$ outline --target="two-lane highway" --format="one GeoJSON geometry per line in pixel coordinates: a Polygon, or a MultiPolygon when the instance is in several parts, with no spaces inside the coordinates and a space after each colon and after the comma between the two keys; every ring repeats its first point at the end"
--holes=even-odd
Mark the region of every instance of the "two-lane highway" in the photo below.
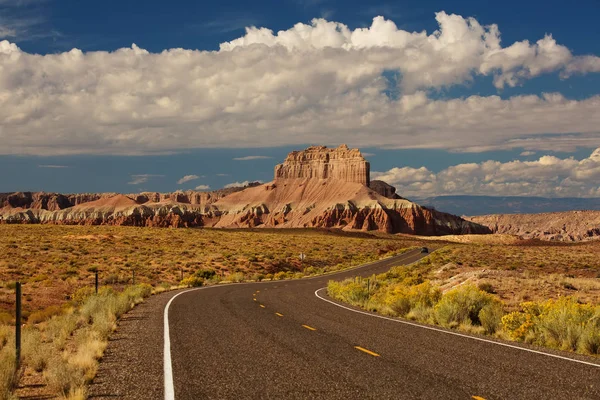
{"type": "Polygon", "coordinates": [[[600,368],[587,358],[568,355],[566,359],[528,351],[516,346],[507,347],[493,342],[382,318],[341,307],[327,300],[324,289],[328,280],[356,276],[368,276],[388,270],[391,266],[410,264],[425,255],[415,250],[400,256],[336,274],[308,279],[210,287],[178,294],[170,303],[165,321],[168,331],[165,365],[166,398],[187,399],[376,399],[549,399],[600,398],[600,368]]]}

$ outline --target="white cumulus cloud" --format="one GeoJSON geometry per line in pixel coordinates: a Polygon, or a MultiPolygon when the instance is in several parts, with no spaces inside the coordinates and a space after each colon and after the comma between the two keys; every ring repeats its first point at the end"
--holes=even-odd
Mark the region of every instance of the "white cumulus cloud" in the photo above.
{"type": "Polygon", "coordinates": [[[347,143],[352,146],[398,148],[442,148],[457,151],[479,151],[487,149],[524,148],[534,150],[571,150],[577,147],[597,145],[600,135],[600,95],[574,101],[556,93],[516,96],[504,99],[498,96],[472,96],[448,100],[429,97],[429,90],[470,83],[475,76],[492,76],[497,87],[520,85],[530,78],[552,72],[568,75],[598,72],[599,57],[595,55],[574,55],[549,34],[533,43],[525,40],[502,46],[498,25],[483,26],[475,19],[439,12],[435,17],[439,28],[433,32],[410,32],[398,28],[393,21],[377,16],[369,27],[352,29],[341,23],[319,18],[275,33],[267,28],[248,27],[244,36],[222,44],[217,52],[175,48],[153,54],[135,45],[112,52],[98,51],[85,53],[77,49],[62,53],[41,55],[27,53],[8,41],[0,41],[0,154],[39,155],[84,154],[166,154],[193,148],[286,146],[313,143],[329,145],[347,143]],[[395,71],[399,77],[397,84],[385,78],[386,71],[395,71]],[[385,95],[391,85],[397,85],[398,98],[385,95]]]}
{"type": "Polygon", "coordinates": [[[242,157],[237,157],[232,159],[234,160],[241,161],[245,161],[263,159],[270,159],[273,157],[265,156],[246,156],[242,157]]]}
{"type": "Polygon", "coordinates": [[[404,167],[391,169],[384,172],[372,172],[372,179],[383,180],[397,187],[398,193],[402,196],[430,196],[466,194],[473,195],[511,196],[583,197],[594,197],[600,195],[600,147],[590,157],[579,160],[572,158],[559,158],[547,154],[534,161],[512,161],[503,163],[491,160],[480,163],[459,164],[435,173],[424,167],[418,168],[404,167]]]}
{"type": "Polygon", "coordinates": [[[257,182],[259,183],[263,183],[263,182],[259,180],[257,181],[250,181],[236,182],[230,183],[224,186],[224,188],[228,188],[245,187],[249,185],[251,183],[257,182]]]}
{"type": "Polygon", "coordinates": [[[201,177],[197,175],[185,175],[180,179],[176,182],[180,185],[190,181],[199,179],[201,177]]]}
{"type": "Polygon", "coordinates": [[[195,190],[206,191],[204,190],[209,190],[210,188],[210,186],[208,185],[199,185],[195,187],[195,190]]]}
{"type": "Polygon", "coordinates": [[[134,175],[131,175],[131,181],[127,184],[133,185],[137,185],[148,182],[151,178],[158,177],[164,177],[164,175],[148,174],[138,174],[134,175]]]}

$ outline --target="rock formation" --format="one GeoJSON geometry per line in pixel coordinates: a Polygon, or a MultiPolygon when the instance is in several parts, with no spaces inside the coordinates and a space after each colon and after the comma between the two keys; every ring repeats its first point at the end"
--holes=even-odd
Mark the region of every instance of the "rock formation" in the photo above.
{"type": "Polygon", "coordinates": [[[377,193],[387,198],[394,199],[401,199],[401,197],[396,194],[396,188],[390,185],[383,181],[379,180],[374,180],[370,182],[369,187],[377,193]]]}
{"type": "Polygon", "coordinates": [[[466,217],[470,221],[489,227],[494,233],[499,233],[516,235],[526,239],[538,239],[552,241],[562,241],[567,242],[593,240],[600,240],[600,211],[568,211],[564,212],[558,212],[534,214],[502,214],[466,217]]]}
{"type": "Polygon", "coordinates": [[[0,223],[41,223],[95,225],[117,225],[175,227],[276,227],[280,228],[319,227],[369,231],[376,230],[392,233],[431,235],[477,233],[490,233],[488,228],[452,215],[422,207],[395,194],[394,188],[381,181],[369,182],[369,164],[358,151],[343,145],[337,148],[315,147],[290,153],[284,162],[276,167],[274,181],[264,184],[252,184],[245,188],[234,188],[211,192],[142,193],[130,195],[105,194],[87,195],[68,195],[37,193],[0,195],[0,223]]]}
{"type": "Polygon", "coordinates": [[[342,145],[332,150],[324,146],[312,146],[302,151],[293,151],[288,155],[283,164],[280,164],[275,167],[275,179],[331,179],[346,182],[352,182],[364,185],[369,187],[370,166],[358,149],[349,149],[346,145],[342,145]]]}

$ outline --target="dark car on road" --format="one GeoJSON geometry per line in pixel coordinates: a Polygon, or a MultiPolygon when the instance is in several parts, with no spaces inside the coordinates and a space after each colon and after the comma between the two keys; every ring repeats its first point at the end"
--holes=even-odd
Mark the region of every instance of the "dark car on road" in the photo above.
{"type": "Polygon", "coordinates": [[[423,253],[429,253],[429,251],[427,247],[422,247],[420,252],[423,253]]]}

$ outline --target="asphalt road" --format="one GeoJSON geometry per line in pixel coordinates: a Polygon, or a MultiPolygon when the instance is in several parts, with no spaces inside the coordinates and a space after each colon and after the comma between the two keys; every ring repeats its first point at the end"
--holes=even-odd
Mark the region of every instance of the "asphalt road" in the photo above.
{"type": "MultiPolygon", "coordinates": [[[[441,330],[434,330],[368,315],[340,307],[316,296],[315,292],[326,286],[328,280],[360,275],[364,277],[388,270],[391,266],[411,263],[423,257],[417,250],[396,258],[381,261],[362,268],[328,276],[300,280],[217,286],[178,294],[169,307],[168,321],[175,399],[478,399],[600,399],[600,367],[457,335],[441,330]]],[[[555,352],[559,356],[595,363],[593,359],[555,352]]],[[[327,297],[323,290],[318,292],[323,297],[327,297]]]]}

